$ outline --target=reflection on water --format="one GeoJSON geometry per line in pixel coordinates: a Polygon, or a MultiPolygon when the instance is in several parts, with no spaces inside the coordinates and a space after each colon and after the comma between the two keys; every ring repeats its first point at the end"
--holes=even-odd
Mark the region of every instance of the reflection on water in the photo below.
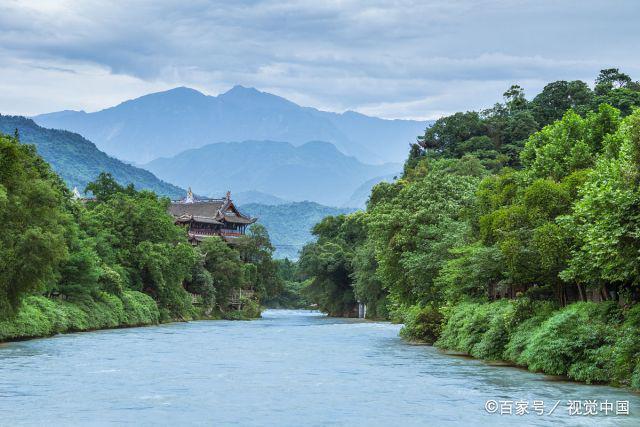
{"type": "Polygon", "coordinates": [[[408,345],[397,337],[399,326],[351,319],[328,318],[314,312],[269,310],[261,320],[249,322],[205,321],[57,336],[53,338],[13,343],[0,347],[0,425],[104,425],[116,423],[178,425],[365,425],[369,426],[434,425],[640,425],[640,396],[619,389],[557,381],[516,368],[491,366],[476,360],[444,354],[430,347],[408,345]],[[568,417],[567,400],[629,400],[631,416],[568,417]],[[548,408],[561,401],[554,414],[539,416],[532,411],[526,416],[488,414],[483,406],[489,400],[542,400],[548,408]]]}

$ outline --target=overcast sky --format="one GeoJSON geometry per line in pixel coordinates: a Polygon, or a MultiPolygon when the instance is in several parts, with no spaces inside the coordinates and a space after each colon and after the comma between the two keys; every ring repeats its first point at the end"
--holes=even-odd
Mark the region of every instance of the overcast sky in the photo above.
{"type": "Polygon", "coordinates": [[[389,0],[337,1],[232,1],[168,0],[130,1],[0,0],[0,112],[28,115],[65,109],[98,110],[141,95],[178,86],[190,86],[213,96],[238,83],[280,95],[303,105],[333,111],[353,110],[382,117],[431,119],[459,110],[476,109],[492,105],[511,84],[518,83],[533,95],[547,82],[560,79],[581,79],[591,83],[600,68],[617,67],[640,80],[640,0],[433,1],[389,0]]]}

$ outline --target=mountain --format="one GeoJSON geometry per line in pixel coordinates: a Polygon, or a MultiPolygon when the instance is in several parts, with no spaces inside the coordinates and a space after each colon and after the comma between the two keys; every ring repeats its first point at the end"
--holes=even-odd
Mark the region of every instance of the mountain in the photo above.
{"type": "Polygon", "coordinates": [[[372,188],[377,184],[381,182],[392,182],[399,173],[394,173],[383,176],[379,176],[365,182],[354,191],[351,196],[342,206],[353,208],[364,209],[369,198],[372,188]]]}
{"type": "Polygon", "coordinates": [[[291,201],[280,198],[273,195],[257,191],[242,191],[240,192],[234,192],[233,197],[234,201],[239,205],[244,204],[248,204],[253,203],[265,205],[272,205],[272,206],[284,204],[291,203],[291,201]]]}
{"type": "Polygon", "coordinates": [[[401,164],[368,165],[362,163],[353,157],[346,156],[329,143],[323,142],[309,142],[298,147],[286,142],[262,141],[247,141],[241,142],[211,144],[200,148],[185,151],[174,157],[158,159],[143,166],[163,179],[184,187],[190,186],[195,193],[216,197],[230,189],[234,192],[257,191],[270,194],[283,199],[294,201],[303,201],[308,200],[331,206],[341,206],[362,183],[375,177],[401,171],[401,164]]]}
{"type": "Polygon", "coordinates": [[[53,168],[65,181],[70,188],[77,187],[81,191],[103,171],[111,173],[118,182],[122,184],[132,183],[139,189],[146,189],[154,191],[159,194],[175,198],[184,196],[185,191],[175,186],[160,180],[146,170],[129,165],[102,152],[92,143],[76,133],[60,130],[46,129],[37,125],[33,120],[18,116],[8,116],[0,115],[0,132],[13,135],[17,128],[22,143],[35,145],[38,154],[51,164],[53,168]]]}
{"type": "Polygon", "coordinates": [[[240,206],[242,212],[258,218],[258,222],[267,228],[272,242],[276,249],[275,256],[281,258],[297,259],[299,250],[307,243],[313,240],[311,232],[312,227],[324,217],[330,215],[346,214],[354,211],[353,209],[328,207],[312,202],[295,202],[274,206],[255,204],[248,204],[240,206]]]}
{"type": "Polygon", "coordinates": [[[216,142],[252,140],[271,140],[286,141],[298,146],[314,139],[330,142],[345,154],[354,156],[366,163],[400,162],[405,160],[409,146],[429,123],[409,120],[384,120],[349,111],[341,114],[321,111],[313,108],[302,107],[281,97],[242,86],[236,86],[227,92],[216,96],[209,96],[190,88],[181,87],[140,97],[97,112],[63,111],[35,116],[34,120],[42,126],[78,132],[96,143],[99,148],[109,154],[130,162],[145,163],[157,158],[173,156],[183,151],[216,142]]]}

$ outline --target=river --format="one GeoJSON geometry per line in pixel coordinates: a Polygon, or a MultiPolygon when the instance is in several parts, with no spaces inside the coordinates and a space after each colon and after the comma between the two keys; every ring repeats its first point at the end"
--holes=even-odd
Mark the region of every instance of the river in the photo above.
{"type": "Polygon", "coordinates": [[[267,310],[260,320],[248,322],[232,321],[204,321],[72,334],[0,345],[0,425],[108,425],[113,423],[136,425],[256,425],[279,426],[334,425],[364,426],[467,425],[640,425],[640,396],[620,389],[554,380],[516,368],[492,366],[472,359],[443,354],[433,347],[409,345],[398,338],[399,326],[380,322],[330,318],[308,311],[267,310]],[[628,401],[630,415],[569,416],[567,400],[609,400],[615,414],[616,402],[628,401]],[[485,407],[487,400],[495,400],[506,412],[510,406],[515,414],[488,413],[485,407]],[[537,415],[533,409],[533,400],[541,400],[547,413],[560,400],[553,414],[537,415]],[[516,405],[508,402],[518,400],[527,405],[529,415],[515,415],[516,405]]]}

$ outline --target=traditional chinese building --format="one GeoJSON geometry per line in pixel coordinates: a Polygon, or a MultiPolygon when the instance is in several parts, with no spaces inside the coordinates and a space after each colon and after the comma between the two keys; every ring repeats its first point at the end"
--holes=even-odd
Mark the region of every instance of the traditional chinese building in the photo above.
{"type": "Polygon", "coordinates": [[[180,201],[172,202],[169,209],[170,214],[175,218],[176,224],[182,225],[187,229],[189,240],[194,246],[205,238],[213,236],[219,236],[229,243],[233,243],[234,239],[245,234],[246,228],[257,220],[241,213],[236,207],[231,199],[231,195],[229,191],[224,199],[214,199],[196,200],[189,187],[187,197],[180,201]]]}

